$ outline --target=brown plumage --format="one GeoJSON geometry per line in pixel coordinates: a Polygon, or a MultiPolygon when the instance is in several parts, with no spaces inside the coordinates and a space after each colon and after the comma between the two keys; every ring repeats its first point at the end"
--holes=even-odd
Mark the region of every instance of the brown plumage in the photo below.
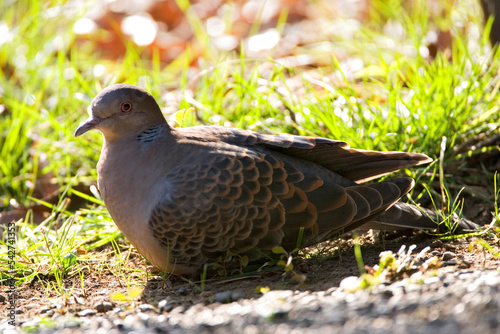
{"type": "MultiPolygon", "coordinates": [[[[255,132],[215,126],[200,126],[182,129],[174,129],[169,127],[153,97],[141,88],[128,85],[114,85],[103,90],[91,104],[91,117],[76,130],[75,137],[96,128],[104,134],[104,143],[98,166],[98,185],[105,203],[111,216],[130,242],[153,264],[159,268],[178,274],[190,274],[229,252],[255,259],[279,245],[290,250],[296,248],[299,235],[303,235],[301,246],[308,246],[357,228],[388,227],[437,228],[432,218],[414,206],[396,202],[414,186],[411,178],[399,178],[368,184],[364,182],[403,168],[430,162],[430,158],[423,154],[396,152],[380,152],[351,149],[347,143],[323,138],[263,135],[255,132]]],[[[459,226],[460,230],[473,229],[474,223],[462,221],[459,226]]]]}

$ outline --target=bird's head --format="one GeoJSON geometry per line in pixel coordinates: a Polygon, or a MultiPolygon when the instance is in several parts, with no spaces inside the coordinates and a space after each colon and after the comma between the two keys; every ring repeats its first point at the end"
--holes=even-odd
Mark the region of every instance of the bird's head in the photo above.
{"type": "Polygon", "coordinates": [[[90,117],[78,127],[75,133],[75,138],[90,130],[95,129],[103,133],[106,140],[110,140],[118,139],[130,136],[136,136],[150,128],[167,123],[158,105],[153,97],[142,88],[125,84],[117,84],[106,88],[99,93],[93,100],[90,107],[90,117]]]}

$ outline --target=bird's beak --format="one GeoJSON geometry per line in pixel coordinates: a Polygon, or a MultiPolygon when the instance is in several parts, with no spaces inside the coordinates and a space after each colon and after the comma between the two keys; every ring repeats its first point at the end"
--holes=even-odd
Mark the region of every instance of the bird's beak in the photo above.
{"type": "Polygon", "coordinates": [[[93,116],[91,116],[83,123],[78,127],[74,134],[75,138],[85,133],[90,130],[94,129],[102,120],[101,118],[93,116]]]}

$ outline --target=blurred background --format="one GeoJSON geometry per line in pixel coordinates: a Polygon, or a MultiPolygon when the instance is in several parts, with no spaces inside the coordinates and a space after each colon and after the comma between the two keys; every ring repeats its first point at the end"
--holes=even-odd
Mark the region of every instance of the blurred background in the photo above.
{"type": "MultiPolygon", "coordinates": [[[[301,0],[203,1],[116,0],[112,1],[100,1],[88,7],[78,1],[68,3],[59,8],[51,8],[54,13],[58,10],[75,15],[80,5],[80,17],[72,25],[72,31],[76,36],[74,47],[97,53],[100,57],[112,60],[123,57],[129,41],[149,55],[157,54],[163,66],[183,57],[194,67],[200,67],[200,61],[207,63],[220,61],[225,53],[233,51],[246,57],[263,59],[312,54],[320,58],[329,59],[332,52],[341,62],[351,55],[345,45],[346,41],[353,43],[365,33],[364,28],[379,30],[388,38],[372,47],[381,49],[390,48],[404,49],[408,56],[419,54],[423,57],[431,59],[436,56],[437,51],[451,49],[452,34],[463,33],[468,37],[468,48],[478,47],[483,34],[483,27],[476,25],[481,15],[478,1],[461,1],[461,6],[456,5],[460,2],[449,0],[403,1],[354,0],[343,1],[301,0]],[[425,20],[420,27],[415,27],[415,31],[407,31],[401,22],[402,15],[407,15],[414,19],[425,20]],[[414,46],[413,39],[419,39],[419,49],[408,46],[414,46]]],[[[495,1],[481,2],[489,13],[494,14],[495,1]]],[[[318,59],[303,59],[302,63],[309,61],[311,66],[321,64],[318,59]]],[[[355,50],[355,43],[350,49],[355,50]]]]}

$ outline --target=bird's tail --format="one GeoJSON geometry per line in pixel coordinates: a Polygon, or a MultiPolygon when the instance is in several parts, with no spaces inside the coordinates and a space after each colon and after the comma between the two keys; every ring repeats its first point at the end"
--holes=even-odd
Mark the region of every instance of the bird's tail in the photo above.
{"type": "Polygon", "coordinates": [[[480,226],[471,221],[459,217],[455,214],[449,219],[444,220],[433,211],[410,204],[397,202],[374,221],[368,223],[362,226],[363,229],[395,230],[410,228],[416,229],[435,230],[441,233],[447,232],[460,233],[474,232],[479,230],[480,226]]]}

